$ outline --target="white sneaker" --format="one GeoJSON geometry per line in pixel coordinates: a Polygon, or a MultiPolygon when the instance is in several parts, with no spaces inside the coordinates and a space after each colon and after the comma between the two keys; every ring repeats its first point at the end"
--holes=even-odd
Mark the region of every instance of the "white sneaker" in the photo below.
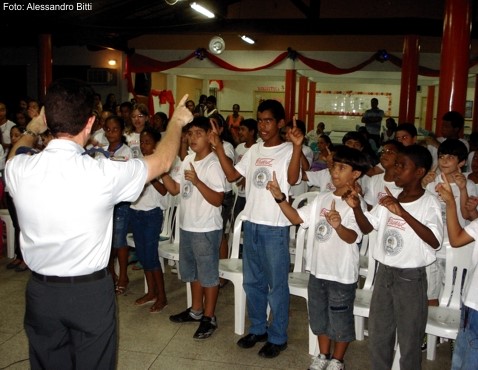
{"type": "Polygon", "coordinates": [[[327,367],[326,366],[326,370],[345,370],[345,366],[343,362],[339,362],[341,361],[335,359],[331,359],[327,367]]]}
{"type": "Polygon", "coordinates": [[[330,360],[328,360],[326,356],[322,354],[319,354],[319,355],[313,358],[313,361],[309,368],[309,370],[325,370],[329,364],[330,360]]]}

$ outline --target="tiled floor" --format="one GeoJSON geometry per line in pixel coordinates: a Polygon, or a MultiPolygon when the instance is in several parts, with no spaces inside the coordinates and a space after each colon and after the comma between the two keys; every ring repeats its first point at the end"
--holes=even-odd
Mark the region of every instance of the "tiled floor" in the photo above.
{"type": "MultiPolygon", "coordinates": [[[[288,349],[275,359],[263,359],[256,354],[260,347],[245,350],[238,347],[235,342],[241,337],[234,334],[233,285],[229,284],[221,291],[216,311],[219,328],[212,337],[204,341],[197,341],[191,338],[196,328],[196,324],[175,324],[169,321],[168,317],[186,308],[186,287],[170,271],[168,267],[165,277],[169,304],[161,313],[149,314],[148,305],[140,307],[133,306],[134,300],[140,296],[144,289],[142,271],[129,270],[130,284],[126,295],[118,297],[119,321],[119,342],[118,369],[122,370],[147,369],[272,369],[307,369],[309,364],[307,318],[306,305],[304,299],[292,297],[290,310],[289,343],[288,349]]],[[[0,259],[0,369],[28,369],[28,346],[22,323],[24,311],[24,291],[29,272],[18,273],[5,269],[8,259],[0,259]]],[[[350,345],[345,361],[348,370],[370,369],[367,346],[367,340],[360,342],[356,341],[350,345]]],[[[423,370],[441,370],[450,368],[450,350],[447,342],[439,346],[436,361],[427,361],[424,353],[423,370]]]]}

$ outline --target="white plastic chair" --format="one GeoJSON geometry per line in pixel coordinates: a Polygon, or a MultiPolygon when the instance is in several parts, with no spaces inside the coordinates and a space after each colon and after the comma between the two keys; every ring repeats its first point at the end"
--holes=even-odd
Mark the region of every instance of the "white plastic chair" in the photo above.
{"type": "Polygon", "coordinates": [[[359,276],[365,277],[366,278],[368,273],[369,257],[368,235],[364,235],[362,241],[360,249],[359,258],[359,276]]]}
{"type": "MultiPolygon", "coordinates": [[[[311,203],[315,197],[320,193],[316,191],[306,192],[299,195],[295,198],[291,205],[292,207],[296,209],[300,208],[305,205],[311,203]]],[[[294,256],[296,252],[296,236],[298,229],[297,225],[290,226],[289,249],[291,264],[293,264],[295,260],[294,256]]]]}
{"type": "Polygon", "coordinates": [[[0,220],[4,222],[5,223],[6,231],[7,257],[10,258],[14,258],[15,256],[15,229],[10,215],[8,209],[0,209],[0,220]]]}
{"type": "Polygon", "coordinates": [[[372,231],[369,235],[364,235],[362,242],[362,248],[366,247],[365,244],[368,244],[368,266],[370,267],[364,285],[362,289],[357,289],[354,304],[354,317],[356,337],[357,340],[364,340],[364,336],[366,333],[365,328],[365,318],[369,318],[370,305],[376,269],[375,261],[372,256],[373,246],[376,240],[376,232],[372,231]]]}
{"type": "MultiPolygon", "coordinates": [[[[310,274],[303,269],[303,262],[304,258],[303,254],[306,242],[306,235],[309,229],[306,229],[299,227],[296,238],[295,259],[293,272],[289,273],[288,283],[289,285],[290,294],[301,297],[305,299],[308,307],[308,283],[310,274]]],[[[314,356],[318,354],[318,343],[317,336],[313,334],[309,324],[308,326],[309,334],[309,354],[314,356]]]]}
{"type": "MultiPolygon", "coordinates": [[[[180,210],[180,206],[178,205],[175,212],[174,217],[173,226],[174,224],[174,233],[169,240],[163,243],[160,242],[158,246],[158,253],[160,259],[166,259],[175,261],[178,273],[178,279],[180,279],[180,271],[179,266],[180,260],[179,251],[180,231],[178,218],[180,210]]],[[[191,287],[189,283],[187,283],[187,307],[191,307],[192,303],[192,298],[191,287]]]]}
{"type": "Polygon", "coordinates": [[[443,246],[446,250],[445,285],[439,301],[439,306],[430,306],[428,309],[428,316],[426,328],[427,338],[427,360],[435,360],[436,356],[436,347],[437,337],[452,339],[456,339],[458,333],[460,321],[460,308],[463,289],[466,282],[467,274],[472,268],[472,256],[474,244],[469,245],[458,248],[453,248],[449,244],[443,246]]]}
{"type": "Polygon", "coordinates": [[[231,237],[232,241],[231,254],[229,259],[219,259],[219,276],[232,282],[234,286],[234,314],[235,326],[234,333],[240,335],[244,334],[245,326],[246,298],[245,292],[243,288],[243,270],[242,259],[239,259],[239,253],[242,236],[242,211],[237,217],[234,223],[234,229],[231,237]]]}

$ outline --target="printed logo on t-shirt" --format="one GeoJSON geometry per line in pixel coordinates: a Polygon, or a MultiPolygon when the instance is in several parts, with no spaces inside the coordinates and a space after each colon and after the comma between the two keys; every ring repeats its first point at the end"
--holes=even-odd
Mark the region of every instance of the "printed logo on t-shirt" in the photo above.
{"type": "Polygon", "coordinates": [[[324,242],[328,240],[330,237],[332,233],[332,228],[330,224],[324,219],[321,219],[317,224],[315,230],[315,239],[320,242],[324,242]]]}
{"type": "Polygon", "coordinates": [[[139,158],[141,153],[140,147],[138,146],[132,146],[131,149],[133,154],[133,158],[139,158]]]}
{"type": "Polygon", "coordinates": [[[386,255],[392,256],[396,256],[397,255],[402,251],[403,247],[403,241],[402,237],[398,231],[393,229],[387,229],[383,237],[383,244],[386,255]]]}
{"type": "Polygon", "coordinates": [[[379,201],[384,197],[388,195],[386,192],[383,192],[379,191],[377,195],[377,200],[379,201]]]}
{"type": "Polygon", "coordinates": [[[326,186],[326,189],[329,191],[335,191],[336,189],[336,187],[330,182],[328,182],[326,186]]]}
{"type": "Polygon", "coordinates": [[[272,180],[271,171],[267,168],[259,167],[261,168],[256,169],[253,175],[253,179],[252,184],[253,182],[254,186],[261,189],[266,187],[268,182],[272,180]]]}
{"type": "Polygon", "coordinates": [[[191,197],[192,196],[193,188],[193,184],[189,181],[185,181],[183,185],[182,191],[181,194],[182,198],[187,199],[191,197]]]}

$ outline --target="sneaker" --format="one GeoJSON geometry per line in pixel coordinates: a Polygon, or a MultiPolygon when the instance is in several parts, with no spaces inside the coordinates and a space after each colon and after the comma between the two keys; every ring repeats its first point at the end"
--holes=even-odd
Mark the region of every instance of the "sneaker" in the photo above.
{"type": "Polygon", "coordinates": [[[309,370],[323,370],[327,369],[327,367],[330,361],[324,354],[319,354],[319,355],[313,358],[313,361],[309,368],[309,370]]]}
{"type": "Polygon", "coordinates": [[[217,324],[216,317],[211,317],[203,316],[200,323],[199,327],[193,336],[194,339],[206,339],[210,337],[214,332],[217,328],[217,324]]]}
{"type": "Polygon", "coordinates": [[[200,322],[203,317],[202,313],[198,315],[197,315],[192,312],[191,313],[191,308],[189,308],[184,311],[178,314],[169,316],[170,321],[177,323],[196,322],[200,322]]]}
{"type": "Polygon", "coordinates": [[[326,366],[326,370],[345,370],[345,367],[344,363],[336,359],[331,359],[327,367],[326,366]]]}

